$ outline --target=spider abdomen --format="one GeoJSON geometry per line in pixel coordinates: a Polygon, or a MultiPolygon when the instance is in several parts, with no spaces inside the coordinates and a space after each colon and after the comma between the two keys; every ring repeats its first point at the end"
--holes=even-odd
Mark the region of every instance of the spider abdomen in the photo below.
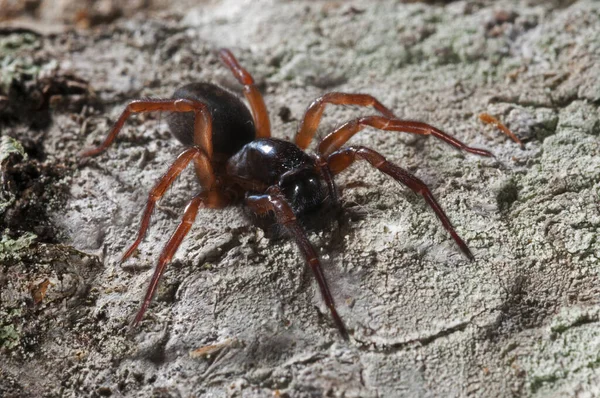
{"type": "MultiPolygon", "coordinates": [[[[209,109],[212,119],[212,139],[214,151],[217,156],[223,154],[225,159],[237,152],[246,144],[253,141],[256,135],[255,127],[251,113],[239,97],[220,87],[210,83],[202,82],[185,85],[175,91],[172,98],[183,98],[190,99],[204,103],[209,109]]],[[[170,113],[166,119],[173,135],[186,146],[194,146],[194,113],[170,113]]]]}

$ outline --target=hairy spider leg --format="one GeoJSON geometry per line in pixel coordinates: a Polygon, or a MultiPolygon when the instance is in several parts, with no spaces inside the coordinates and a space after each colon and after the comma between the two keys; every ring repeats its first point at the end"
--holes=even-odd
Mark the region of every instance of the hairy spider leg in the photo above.
{"type": "Polygon", "coordinates": [[[352,120],[344,124],[329,134],[319,143],[318,152],[324,156],[328,156],[345,144],[351,137],[366,127],[372,127],[381,130],[403,132],[422,135],[432,135],[441,140],[455,147],[464,151],[482,156],[493,157],[492,153],[483,149],[469,147],[457,139],[446,133],[428,124],[422,122],[402,120],[380,116],[367,116],[352,120]]]}
{"type": "Polygon", "coordinates": [[[180,223],[161,253],[143,302],[133,322],[134,327],[142,320],[145,313],[151,302],[160,280],[168,264],[176,252],[184,238],[186,236],[194,222],[199,208],[209,208],[216,209],[224,207],[228,205],[218,191],[202,191],[191,200],[186,207],[184,214],[180,223]]]}
{"type": "Polygon", "coordinates": [[[331,172],[335,175],[343,171],[359,158],[366,160],[373,166],[379,170],[405,185],[414,192],[422,196],[428,204],[434,211],[444,227],[450,234],[461,250],[472,261],[474,257],[467,245],[456,232],[445,213],[434,197],[425,183],[407,171],[386,160],[384,156],[373,150],[362,146],[351,146],[340,149],[327,157],[331,172]]]}
{"type": "Polygon", "coordinates": [[[274,186],[268,189],[269,194],[263,195],[248,195],[246,198],[246,205],[258,215],[264,215],[270,212],[274,213],[278,223],[285,227],[295,240],[303,256],[310,267],[318,283],[321,293],[326,304],[342,337],[347,340],[349,336],[344,324],[337,312],[334,300],[331,294],[324,275],[321,264],[316,253],[305,232],[298,222],[290,206],[280,191],[278,187],[274,186]]]}
{"type": "Polygon", "coordinates": [[[316,132],[324,111],[326,104],[343,105],[353,105],[366,107],[371,106],[386,117],[394,119],[396,118],[393,112],[372,96],[367,94],[362,94],[334,92],[330,92],[314,100],[309,106],[306,111],[301,124],[295,136],[295,142],[297,146],[304,150],[308,147],[316,132]]]}
{"type": "Polygon", "coordinates": [[[212,119],[206,105],[201,102],[189,99],[149,99],[145,100],[135,100],[130,102],[122,113],[117,121],[113,126],[104,142],[96,148],[89,149],[81,154],[82,157],[94,156],[102,152],[113,142],[131,113],[149,112],[156,111],[185,112],[194,112],[195,116],[194,127],[194,143],[202,149],[210,159],[213,153],[212,134],[212,119]]]}
{"type": "Polygon", "coordinates": [[[186,168],[190,161],[194,160],[196,168],[196,172],[199,178],[202,188],[208,191],[214,190],[216,183],[216,178],[208,156],[198,147],[191,147],[182,152],[171,166],[149,193],[148,198],[141,222],[137,237],[134,242],[123,255],[120,261],[121,263],[127,260],[133,253],[142,241],[149,226],[152,213],[155,207],[156,202],[160,199],[179,174],[186,168]]]}
{"type": "Polygon", "coordinates": [[[229,49],[224,48],[219,51],[220,58],[230,70],[238,81],[243,87],[243,92],[250,105],[255,125],[257,138],[269,138],[271,135],[269,115],[261,93],[258,89],[251,74],[242,67],[229,49]]]}

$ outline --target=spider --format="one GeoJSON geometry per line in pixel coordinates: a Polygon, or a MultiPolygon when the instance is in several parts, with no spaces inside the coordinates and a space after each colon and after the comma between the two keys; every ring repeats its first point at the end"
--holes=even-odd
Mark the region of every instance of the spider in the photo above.
{"type": "Polygon", "coordinates": [[[256,222],[277,227],[294,240],[317,281],[321,294],[342,337],[348,339],[348,331],[337,312],[334,299],[328,287],[318,255],[306,235],[305,226],[311,220],[339,210],[339,195],[333,178],[361,158],[424,198],[463,253],[472,261],[473,255],[463,240],[458,236],[444,212],[424,182],[400,167],[388,161],[378,152],[363,146],[343,146],[351,137],[366,127],[382,130],[434,136],[459,149],[481,156],[493,156],[489,151],[467,146],[455,138],[426,123],[396,119],[393,112],[372,96],[367,94],[332,92],[320,96],[309,105],[300,124],[293,143],[272,137],[268,113],[263,98],[250,74],[238,62],[230,50],[220,49],[219,57],[243,87],[243,92],[250,106],[251,114],[239,97],[216,85],[204,82],[188,84],[176,90],[172,98],[133,100],[126,107],[102,144],[80,154],[84,157],[97,155],[108,148],[132,113],[159,111],[168,111],[167,122],[172,134],[186,147],[150,192],[142,217],[137,237],[121,258],[122,263],[132,255],[142,240],[149,226],[151,215],[157,202],[180,173],[192,162],[201,187],[200,192],[188,202],[181,221],[161,253],[143,301],[133,322],[134,327],[142,320],[165,269],[193,224],[199,208],[217,209],[243,202],[256,222]],[[381,114],[357,118],[342,125],[321,140],[315,154],[307,154],[305,150],[313,139],[327,104],[372,107],[381,114]]]}

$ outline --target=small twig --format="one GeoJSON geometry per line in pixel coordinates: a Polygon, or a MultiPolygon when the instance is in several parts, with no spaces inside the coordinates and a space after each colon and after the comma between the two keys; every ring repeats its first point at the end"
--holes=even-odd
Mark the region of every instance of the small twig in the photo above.
{"type": "Polygon", "coordinates": [[[519,138],[495,117],[487,113],[480,113],[479,118],[483,123],[488,124],[492,124],[503,132],[519,145],[521,149],[524,149],[524,145],[519,138]]]}
{"type": "Polygon", "coordinates": [[[194,350],[189,353],[190,357],[194,358],[205,357],[209,357],[212,355],[216,354],[225,348],[230,347],[235,347],[239,346],[239,341],[234,338],[232,339],[228,339],[220,343],[205,346],[198,348],[194,350]]]}

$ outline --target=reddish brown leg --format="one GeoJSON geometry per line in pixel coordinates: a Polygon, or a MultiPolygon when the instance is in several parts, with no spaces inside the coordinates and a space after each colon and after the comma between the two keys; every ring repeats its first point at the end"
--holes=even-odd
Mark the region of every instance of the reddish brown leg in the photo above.
{"type": "Polygon", "coordinates": [[[341,126],[333,132],[327,135],[320,143],[317,151],[324,156],[328,156],[345,144],[351,137],[366,127],[371,127],[382,130],[404,132],[423,135],[432,135],[459,149],[482,156],[492,157],[494,155],[487,150],[469,147],[457,139],[446,133],[434,127],[422,122],[401,120],[379,116],[368,116],[352,120],[341,126]]]}
{"type": "Polygon", "coordinates": [[[218,191],[204,191],[193,198],[186,207],[182,220],[166,245],[161,254],[145,296],[144,300],[134,320],[133,325],[136,326],[143,318],[144,314],[148,307],[157,288],[159,281],[165,270],[167,265],[171,260],[186,235],[189,231],[196,217],[198,209],[201,207],[211,208],[215,209],[224,207],[227,203],[218,191]]]}
{"type": "Polygon", "coordinates": [[[389,162],[380,154],[368,148],[360,146],[353,146],[340,149],[329,156],[328,161],[331,171],[334,175],[339,173],[352,164],[357,158],[361,158],[367,161],[376,168],[402,183],[418,194],[420,194],[434,211],[444,227],[450,234],[464,254],[472,261],[474,257],[466,244],[455,231],[448,218],[438,203],[425,183],[405,170],[389,162]]]}
{"type": "Polygon", "coordinates": [[[344,339],[348,339],[349,336],[344,324],[336,310],[334,300],[329,290],[319,259],[304,230],[298,223],[294,214],[291,208],[277,187],[271,187],[268,192],[272,194],[262,195],[252,195],[246,197],[246,202],[250,209],[259,215],[263,215],[273,211],[278,223],[282,225],[290,232],[317,280],[323,298],[330,311],[335,323],[344,339]]]}
{"type": "Polygon", "coordinates": [[[86,151],[81,154],[82,157],[93,156],[98,154],[105,150],[114,140],[122,128],[128,117],[133,113],[159,111],[182,112],[195,112],[194,139],[195,144],[202,148],[209,158],[212,158],[213,147],[212,142],[212,119],[206,105],[200,102],[188,99],[150,99],[148,100],[135,100],[129,103],[119,118],[110,131],[104,142],[99,146],[86,151]]]}
{"type": "Polygon", "coordinates": [[[211,164],[206,154],[198,147],[187,148],[183,153],[182,152],[179,156],[150,192],[148,198],[136,240],[134,242],[123,255],[120,261],[123,262],[130,257],[142,241],[149,226],[151,216],[156,203],[164,194],[168,188],[179,174],[186,168],[190,161],[194,160],[196,165],[196,171],[200,180],[201,186],[208,191],[214,188],[216,179],[211,164]]]}
{"type": "Polygon", "coordinates": [[[352,94],[336,92],[330,92],[318,98],[310,104],[306,111],[301,125],[295,137],[295,143],[302,149],[306,149],[315,135],[316,131],[321,119],[326,104],[343,105],[354,105],[367,107],[371,106],[379,112],[389,118],[395,118],[393,112],[386,107],[371,95],[365,94],[352,94]]]}
{"type": "Polygon", "coordinates": [[[218,52],[222,60],[231,71],[239,82],[243,87],[244,94],[250,105],[254,120],[257,134],[257,138],[268,138],[271,136],[269,115],[261,93],[256,86],[252,77],[238,62],[229,49],[222,49],[218,52]]]}

